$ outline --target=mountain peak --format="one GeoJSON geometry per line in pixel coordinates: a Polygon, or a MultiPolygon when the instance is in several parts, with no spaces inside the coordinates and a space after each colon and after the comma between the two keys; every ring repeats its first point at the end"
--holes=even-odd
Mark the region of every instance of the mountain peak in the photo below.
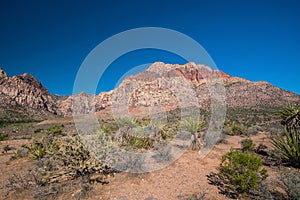
{"type": "MultiPolygon", "coordinates": [[[[40,82],[40,81],[31,75],[26,73],[21,75],[11,77],[11,78],[7,76],[3,69],[0,69],[0,104],[5,105],[16,115],[16,119],[24,119],[28,118],[41,119],[56,113],[56,106],[51,96],[48,91],[40,82]],[[23,108],[20,110],[13,110],[19,107],[23,108]]],[[[6,114],[0,111],[0,120],[5,118],[6,114]]]]}
{"type": "Polygon", "coordinates": [[[219,70],[215,70],[211,68],[208,66],[201,64],[197,64],[193,62],[189,62],[185,64],[181,65],[177,64],[166,64],[162,62],[155,62],[145,71],[149,72],[156,73],[160,75],[164,75],[167,72],[175,72],[176,74],[180,74],[182,75],[188,80],[196,82],[204,82],[201,80],[208,79],[227,78],[231,77],[231,76],[219,70]]]}
{"type": "Polygon", "coordinates": [[[1,68],[0,69],[0,79],[4,78],[8,78],[8,76],[5,71],[1,68]]]}

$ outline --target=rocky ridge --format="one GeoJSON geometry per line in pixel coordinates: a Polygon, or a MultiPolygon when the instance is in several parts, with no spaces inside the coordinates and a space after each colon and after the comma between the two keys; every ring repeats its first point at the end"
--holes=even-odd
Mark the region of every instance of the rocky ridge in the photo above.
{"type": "Polygon", "coordinates": [[[213,70],[206,66],[193,63],[188,63],[183,65],[173,64],[167,64],[160,62],[156,62],[150,66],[147,70],[136,75],[125,78],[117,88],[109,92],[103,92],[98,95],[89,95],[83,92],[75,95],[63,97],[55,95],[50,95],[47,89],[43,87],[39,81],[29,74],[25,74],[9,78],[3,70],[0,70],[0,100],[1,106],[0,115],[2,115],[10,109],[17,113],[23,113],[24,116],[40,116],[43,118],[56,115],[71,116],[74,109],[75,113],[106,112],[110,112],[115,110],[126,109],[135,112],[140,112],[140,110],[158,108],[161,110],[170,110],[179,107],[183,100],[188,104],[194,104],[204,109],[209,109],[211,102],[211,89],[207,86],[214,87],[223,85],[225,97],[226,105],[230,108],[244,108],[257,109],[261,107],[270,107],[279,106],[287,102],[300,102],[300,96],[294,93],[275,87],[264,81],[254,82],[241,78],[231,76],[219,70],[213,70]],[[74,102],[77,102],[74,108],[74,102]]]}
{"type": "Polygon", "coordinates": [[[57,109],[56,105],[48,91],[36,78],[29,74],[25,74],[17,76],[9,77],[1,68],[0,70],[0,119],[5,120],[12,121],[16,120],[41,119],[57,114],[57,109]]]}
{"type": "MultiPolygon", "coordinates": [[[[240,108],[257,109],[265,107],[274,107],[279,106],[287,102],[300,102],[300,96],[294,93],[275,87],[265,81],[253,82],[242,78],[231,76],[219,70],[213,70],[206,66],[193,63],[188,63],[184,65],[172,64],[167,64],[160,62],[156,62],[150,66],[147,70],[136,75],[125,78],[118,88],[107,93],[105,92],[93,97],[93,102],[91,105],[95,105],[95,111],[109,110],[115,107],[119,109],[123,106],[126,109],[138,112],[143,108],[152,108],[158,106],[165,110],[169,110],[179,107],[178,94],[191,93],[194,94],[189,96],[193,99],[193,95],[197,100],[198,106],[204,109],[209,109],[211,102],[211,92],[208,86],[208,81],[210,85],[223,84],[225,89],[226,101],[226,105],[231,108],[240,108]]],[[[69,97],[69,101],[60,101],[64,110],[71,107],[70,99],[74,97],[69,97]]],[[[71,114],[72,109],[63,112],[66,116],[71,114]]]]}

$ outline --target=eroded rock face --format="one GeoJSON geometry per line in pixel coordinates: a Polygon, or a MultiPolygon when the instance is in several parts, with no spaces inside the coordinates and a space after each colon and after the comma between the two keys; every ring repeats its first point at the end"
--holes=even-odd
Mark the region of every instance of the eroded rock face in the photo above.
{"type": "MultiPolygon", "coordinates": [[[[156,62],[150,66],[147,70],[136,75],[127,77],[115,90],[107,93],[103,92],[98,95],[93,97],[93,103],[88,103],[93,106],[96,112],[104,110],[121,111],[127,111],[139,112],[143,109],[147,111],[150,109],[170,110],[179,107],[183,103],[192,105],[195,104],[204,109],[210,109],[211,101],[211,93],[214,92],[212,86],[223,84],[225,90],[226,106],[233,108],[256,108],[260,106],[279,106],[288,101],[293,102],[300,102],[300,96],[273,86],[266,82],[254,82],[238,77],[233,77],[225,73],[218,70],[213,70],[206,66],[193,63],[188,63],[184,65],[172,64],[167,64],[160,62],[156,62]],[[196,97],[197,103],[194,102],[196,97]]],[[[69,100],[59,102],[59,108],[65,110],[61,113],[65,115],[72,115],[71,100],[69,100]]]]}
{"type": "Polygon", "coordinates": [[[52,114],[55,115],[57,114],[57,108],[48,91],[38,80],[31,75],[25,74],[18,76],[8,77],[6,73],[1,69],[0,72],[0,102],[8,108],[15,107],[16,106],[24,112],[24,115],[31,116],[37,115],[39,118],[44,116],[47,117],[52,114]]]}
{"type": "Polygon", "coordinates": [[[188,63],[184,65],[172,64],[167,64],[160,62],[156,62],[150,66],[147,70],[136,75],[125,78],[121,84],[115,89],[109,92],[103,92],[98,95],[90,95],[82,93],[65,97],[50,95],[47,89],[35,78],[28,74],[19,75],[11,78],[0,68],[0,114],[12,110],[15,112],[14,116],[38,116],[43,117],[51,115],[56,115],[71,116],[74,109],[75,113],[107,112],[130,111],[137,113],[142,111],[151,112],[151,109],[162,111],[170,110],[184,106],[197,106],[204,109],[210,109],[212,93],[216,91],[212,89],[217,86],[223,85],[225,89],[223,98],[225,98],[227,107],[234,108],[256,108],[262,106],[279,106],[287,102],[300,102],[300,97],[296,94],[273,86],[266,82],[254,82],[238,77],[233,77],[225,73],[218,70],[213,70],[206,66],[193,63],[188,63]],[[77,103],[74,108],[74,101],[77,103]]]}
{"type": "Polygon", "coordinates": [[[3,71],[4,70],[0,68],[0,79],[4,79],[8,78],[8,75],[3,71]]]}

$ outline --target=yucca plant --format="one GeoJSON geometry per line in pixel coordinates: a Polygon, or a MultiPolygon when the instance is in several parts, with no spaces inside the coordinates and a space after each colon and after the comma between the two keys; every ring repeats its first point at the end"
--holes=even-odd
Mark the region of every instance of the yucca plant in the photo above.
{"type": "Polygon", "coordinates": [[[43,158],[46,154],[46,148],[44,144],[40,142],[36,141],[33,141],[31,144],[24,146],[28,149],[29,155],[32,159],[37,160],[43,158]]]}
{"type": "Polygon", "coordinates": [[[300,145],[298,135],[294,130],[289,130],[291,131],[285,131],[285,137],[282,137],[278,136],[272,139],[271,141],[273,145],[279,154],[280,158],[281,156],[282,161],[286,163],[296,167],[300,167],[300,145]]]}
{"type": "Polygon", "coordinates": [[[46,155],[52,155],[59,149],[60,145],[60,143],[58,139],[50,135],[48,135],[39,140],[35,140],[29,144],[22,146],[28,150],[28,156],[35,160],[38,160],[42,158],[46,155]]]}
{"type": "Polygon", "coordinates": [[[280,109],[275,112],[282,120],[281,124],[285,126],[285,133],[284,137],[282,137],[278,136],[273,139],[272,138],[272,143],[284,163],[297,167],[300,167],[300,131],[299,133],[300,127],[300,107],[296,105],[289,103],[285,105],[280,109]]]}
{"type": "Polygon", "coordinates": [[[201,147],[201,143],[199,140],[199,132],[204,126],[205,128],[206,122],[195,118],[190,117],[192,118],[190,118],[180,121],[179,128],[180,129],[190,132],[193,136],[193,139],[190,147],[191,147],[192,150],[199,150],[201,147]]]}
{"type": "Polygon", "coordinates": [[[140,135],[132,135],[128,133],[123,134],[124,140],[122,144],[124,146],[129,146],[135,149],[149,149],[153,147],[153,141],[148,137],[147,137],[140,135]]]}
{"type": "Polygon", "coordinates": [[[293,103],[288,103],[278,110],[274,112],[282,119],[281,124],[285,126],[286,129],[289,133],[292,129],[293,130],[299,135],[300,117],[300,106],[292,104],[293,103]]]}
{"type": "Polygon", "coordinates": [[[194,118],[190,117],[192,118],[185,119],[181,121],[180,120],[179,128],[183,130],[187,131],[193,134],[194,133],[195,133],[201,130],[206,124],[206,122],[204,121],[199,120],[199,119],[194,118]]]}

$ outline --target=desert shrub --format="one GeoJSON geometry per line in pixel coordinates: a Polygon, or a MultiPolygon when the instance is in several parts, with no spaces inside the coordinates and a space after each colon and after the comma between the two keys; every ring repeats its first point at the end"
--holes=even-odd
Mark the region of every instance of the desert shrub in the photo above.
{"type": "Polygon", "coordinates": [[[126,126],[131,127],[138,126],[139,124],[138,120],[135,118],[125,117],[121,117],[116,120],[116,121],[119,127],[123,127],[126,126]]]}
{"type": "Polygon", "coordinates": [[[124,146],[129,146],[135,149],[148,149],[152,148],[154,143],[153,142],[149,137],[135,135],[131,135],[131,134],[126,133],[124,134],[123,135],[124,139],[125,139],[122,144],[124,146]]]}
{"type": "Polygon", "coordinates": [[[50,126],[46,131],[46,134],[49,135],[61,135],[63,132],[61,127],[53,125],[54,126],[50,126]]]}
{"type": "Polygon", "coordinates": [[[234,121],[228,129],[228,134],[232,136],[238,135],[242,135],[246,129],[246,128],[240,125],[235,122],[234,121]]]}
{"type": "Polygon", "coordinates": [[[101,131],[103,131],[105,133],[110,133],[116,130],[116,127],[112,125],[108,125],[102,124],[100,126],[101,131]]]}
{"type": "Polygon", "coordinates": [[[300,167],[300,142],[296,132],[292,130],[290,132],[286,131],[284,137],[282,137],[278,136],[274,138],[273,137],[271,141],[274,147],[278,154],[280,159],[285,163],[291,165],[295,167],[300,167]]]}
{"type": "Polygon", "coordinates": [[[165,128],[163,129],[162,129],[160,133],[161,133],[161,135],[162,139],[166,140],[167,139],[172,139],[173,138],[175,134],[173,130],[170,128],[165,128]]]}
{"type": "Polygon", "coordinates": [[[18,149],[14,152],[14,153],[10,159],[11,160],[13,160],[27,156],[28,152],[27,148],[22,147],[18,149]]]}
{"type": "Polygon", "coordinates": [[[151,122],[150,120],[150,125],[147,127],[151,126],[154,127],[155,130],[157,135],[160,135],[163,140],[170,139],[171,139],[176,135],[175,130],[176,132],[176,126],[174,126],[173,122],[169,124],[165,122],[165,123],[158,120],[152,120],[151,122]],[[170,125],[170,124],[171,124],[171,128],[170,125]]]}
{"type": "Polygon", "coordinates": [[[261,182],[257,188],[250,189],[249,194],[247,194],[248,199],[262,200],[279,199],[283,199],[281,195],[279,198],[278,194],[270,189],[271,188],[270,185],[271,185],[269,181],[265,180],[261,182]]]}
{"type": "Polygon", "coordinates": [[[14,149],[14,148],[8,145],[5,145],[3,148],[3,154],[4,152],[7,153],[9,151],[14,149]]]}
{"type": "Polygon", "coordinates": [[[61,189],[64,184],[74,181],[82,180],[78,193],[74,195],[79,198],[87,197],[89,192],[92,190],[92,185],[95,181],[103,184],[107,182],[106,178],[108,174],[113,174],[115,171],[103,164],[91,154],[83,143],[78,137],[80,136],[59,138],[52,135],[46,135],[40,140],[35,140],[29,144],[23,146],[27,150],[30,157],[36,160],[34,170],[30,172],[30,176],[25,177],[17,176],[11,177],[8,185],[13,191],[17,191],[30,188],[33,189],[33,197],[40,199],[53,199],[64,192],[61,189]]]}
{"type": "Polygon", "coordinates": [[[65,176],[72,178],[80,177],[84,176],[88,176],[95,173],[99,173],[100,176],[94,181],[100,182],[104,182],[104,178],[105,178],[103,174],[109,173],[113,171],[105,166],[91,154],[81,141],[78,136],[64,141],[58,151],[53,155],[53,159],[55,166],[52,168],[60,170],[50,173],[53,175],[51,179],[59,179],[65,176]]]}
{"type": "Polygon", "coordinates": [[[241,148],[243,152],[254,152],[255,148],[255,145],[251,139],[245,139],[241,141],[241,147],[243,148],[241,148]]]}
{"type": "Polygon", "coordinates": [[[44,129],[38,128],[39,129],[35,129],[34,132],[35,133],[40,133],[44,131],[44,129]]]}
{"type": "Polygon", "coordinates": [[[300,174],[297,172],[290,172],[286,173],[283,173],[280,178],[284,185],[284,190],[285,190],[289,200],[299,200],[300,198],[300,189],[299,191],[300,185],[300,174]]]}
{"type": "Polygon", "coordinates": [[[39,159],[43,158],[46,154],[46,147],[43,143],[36,141],[34,141],[28,145],[26,145],[27,150],[28,148],[29,155],[31,158],[36,160],[39,159]]]}
{"type": "Polygon", "coordinates": [[[218,167],[219,172],[216,174],[212,174],[208,176],[211,183],[218,185],[221,192],[229,196],[236,198],[240,195],[245,195],[249,194],[250,190],[258,188],[260,183],[267,178],[267,171],[262,168],[262,160],[258,157],[251,153],[242,152],[235,150],[231,150],[231,151],[222,156],[222,160],[219,169],[218,167]]]}
{"type": "Polygon", "coordinates": [[[42,158],[47,154],[54,154],[59,148],[60,144],[57,138],[54,137],[50,135],[43,137],[40,141],[38,140],[34,140],[29,144],[22,146],[25,147],[27,150],[28,148],[28,154],[32,159],[37,160],[42,158]]]}
{"type": "Polygon", "coordinates": [[[2,141],[8,139],[8,134],[6,134],[0,133],[0,141],[2,141]]]}
{"type": "Polygon", "coordinates": [[[23,176],[19,174],[13,174],[13,175],[9,177],[7,184],[5,185],[9,192],[10,191],[20,191],[28,189],[32,186],[34,178],[33,180],[32,176],[29,173],[25,175],[27,176],[23,176]]]}

